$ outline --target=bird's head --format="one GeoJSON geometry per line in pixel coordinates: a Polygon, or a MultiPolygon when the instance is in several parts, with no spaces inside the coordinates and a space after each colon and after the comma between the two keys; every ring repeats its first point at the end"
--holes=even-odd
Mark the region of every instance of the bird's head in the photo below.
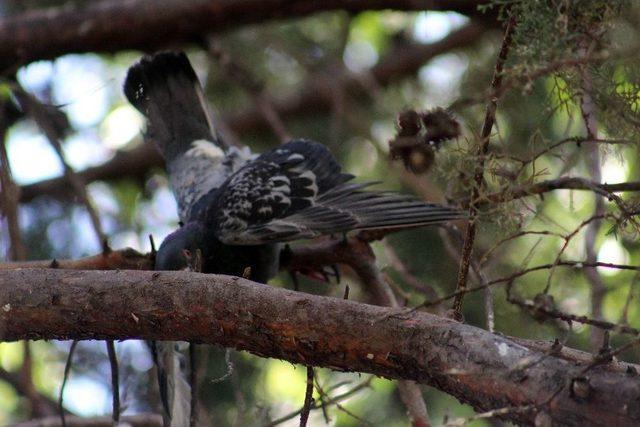
{"type": "Polygon", "coordinates": [[[202,257],[206,249],[206,230],[203,224],[196,222],[189,222],[174,232],[167,236],[161,245],[156,255],[155,264],[155,270],[180,270],[191,269],[199,271],[201,265],[202,257]]]}

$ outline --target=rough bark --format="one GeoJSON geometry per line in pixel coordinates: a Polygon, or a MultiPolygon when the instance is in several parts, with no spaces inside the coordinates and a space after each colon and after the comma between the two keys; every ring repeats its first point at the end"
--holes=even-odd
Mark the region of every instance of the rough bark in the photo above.
{"type": "MultiPolygon", "coordinates": [[[[585,365],[566,355],[544,354],[484,330],[420,312],[402,313],[397,310],[333,298],[315,296],[262,285],[238,278],[182,272],[110,271],[81,271],[41,269],[0,271],[0,339],[7,341],[25,339],[131,339],[184,340],[221,345],[307,365],[321,366],[339,370],[367,372],[395,379],[409,379],[434,386],[481,410],[543,403],[557,393],[540,411],[555,422],[565,425],[638,425],[640,421],[640,380],[634,368],[624,372],[625,365],[618,363],[595,367],[583,373],[585,365]],[[580,398],[575,394],[571,385],[580,376],[580,398]]],[[[504,411],[503,416],[517,422],[534,424],[536,410],[520,411],[504,411]]]]}
{"type": "Polygon", "coordinates": [[[105,0],[97,2],[86,2],[83,7],[72,3],[67,6],[29,11],[21,15],[0,20],[0,71],[36,60],[51,59],[64,54],[90,52],[107,53],[130,49],[151,51],[182,43],[202,41],[206,35],[249,24],[262,22],[278,18],[290,18],[299,17],[322,11],[343,10],[354,13],[366,10],[394,9],[401,10],[452,10],[472,15],[480,15],[476,8],[481,1],[473,0],[259,0],[105,0]]]}

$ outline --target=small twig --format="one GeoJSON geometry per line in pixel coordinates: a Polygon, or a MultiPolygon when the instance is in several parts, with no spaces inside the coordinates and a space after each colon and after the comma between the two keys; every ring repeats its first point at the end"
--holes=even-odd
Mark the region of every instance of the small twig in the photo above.
{"type": "Polygon", "coordinates": [[[314,371],[312,366],[307,366],[306,387],[304,402],[300,416],[300,427],[306,427],[311,409],[313,399],[314,371]]]}
{"type": "MultiPolygon", "coordinates": [[[[592,139],[598,137],[598,129],[595,103],[590,93],[593,89],[592,77],[586,68],[581,68],[580,73],[582,77],[583,90],[580,107],[588,137],[592,139]]],[[[596,319],[602,317],[602,306],[606,289],[604,282],[597,269],[588,266],[584,271],[586,278],[590,285],[591,297],[591,315],[596,319]]],[[[602,220],[596,220],[587,226],[584,243],[587,262],[593,262],[597,260],[597,254],[595,250],[595,242],[602,225],[602,220]]],[[[599,147],[595,146],[589,146],[586,151],[589,174],[595,182],[600,182],[602,178],[599,147]]],[[[602,331],[596,328],[591,328],[590,335],[590,344],[593,351],[603,338],[602,331]]],[[[594,216],[604,216],[605,208],[602,197],[595,196],[594,216]]],[[[588,55],[592,49],[593,43],[589,49],[586,45],[582,49],[588,55]]]]}
{"type": "MultiPolygon", "coordinates": [[[[591,223],[602,219],[606,216],[603,214],[598,214],[600,215],[595,215],[580,223],[574,230],[563,237],[564,243],[557,255],[554,261],[553,266],[557,265],[560,261],[562,256],[567,248],[570,242],[578,233],[578,232],[591,223]]],[[[550,289],[555,268],[552,267],[547,278],[547,282],[545,287],[543,291],[544,295],[548,293],[550,289]]],[[[593,259],[587,259],[585,265],[591,266],[596,261],[593,259]]]]}
{"type": "Polygon", "coordinates": [[[234,370],[231,375],[231,381],[233,388],[234,396],[236,404],[236,414],[235,427],[243,427],[245,423],[246,401],[241,388],[240,381],[238,373],[234,370]]]}
{"type": "Polygon", "coordinates": [[[228,348],[225,351],[225,361],[227,370],[225,374],[220,377],[214,379],[210,381],[211,383],[212,384],[216,384],[224,381],[230,377],[233,374],[234,370],[234,365],[231,359],[231,350],[232,349],[228,348]]]}
{"type": "MultiPolygon", "coordinates": [[[[483,184],[485,158],[488,152],[490,136],[495,119],[498,97],[492,97],[487,107],[483,126],[477,151],[478,161],[469,208],[469,222],[466,230],[456,288],[459,291],[464,291],[467,285],[467,278],[476,231],[476,219],[478,212],[476,204],[483,184]]],[[[501,85],[503,74],[503,69],[509,50],[516,21],[513,13],[507,23],[500,52],[497,60],[491,85],[491,92],[497,93],[501,85]]],[[[460,292],[454,300],[452,309],[454,317],[462,319],[461,311],[464,293],[460,292]]]]}
{"type": "MultiPolygon", "coordinates": [[[[324,405],[332,405],[353,395],[365,388],[369,387],[373,377],[371,377],[340,395],[328,398],[326,402],[322,399],[313,400],[311,406],[311,410],[319,409],[324,405]]],[[[301,409],[274,420],[262,426],[263,427],[274,427],[280,424],[296,417],[302,413],[302,407],[301,409]]]]}
{"type": "Polygon", "coordinates": [[[20,189],[14,182],[4,140],[6,132],[6,119],[3,114],[4,104],[0,101],[0,201],[0,212],[7,218],[7,222],[10,245],[10,260],[19,261],[26,259],[26,249],[22,241],[19,224],[17,208],[20,195],[20,189]]]}
{"type": "Polygon", "coordinates": [[[473,421],[483,419],[489,419],[510,414],[527,412],[535,410],[540,406],[538,405],[524,405],[520,406],[513,406],[500,408],[476,414],[472,416],[464,418],[459,418],[446,422],[445,426],[451,427],[456,426],[465,426],[473,421]]]}
{"type": "Polygon", "coordinates": [[[400,258],[397,254],[395,250],[387,240],[383,238],[382,243],[386,255],[393,269],[399,273],[405,283],[415,289],[423,293],[428,299],[433,299],[437,298],[437,291],[431,286],[418,279],[409,269],[400,258]]]}
{"type": "Polygon", "coordinates": [[[611,56],[608,52],[603,51],[580,56],[573,58],[558,60],[525,75],[519,76],[515,76],[506,80],[502,86],[491,91],[491,97],[496,97],[500,98],[508,90],[516,86],[521,82],[528,83],[532,82],[539,78],[555,73],[563,69],[570,68],[574,68],[586,65],[593,62],[603,61],[611,56]]]}
{"type": "MultiPolygon", "coordinates": [[[[445,225],[443,228],[444,232],[441,235],[446,248],[452,258],[456,260],[460,258],[460,252],[459,248],[463,243],[463,238],[459,230],[455,227],[451,225],[445,225]],[[453,240],[457,240],[458,244],[454,243],[453,240]]],[[[486,286],[484,289],[485,314],[487,330],[494,333],[495,325],[495,319],[493,293],[491,286],[486,286]]],[[[480,285],[485,285],[488,283],[488,279],[482,270],[482,266],[472,255],[471,260],[471,267],[480,285]]],[[[437,295],[433,300],[438,300],[437,295]]]]}
{"type": "Polygon", "coordinates": [[[58,125],[54,121],[51,117],[51,106],[48,107],[43,104],[32,95],[25,91],[19,84],[14,82],[11,86],[14,94],[24,111],[31,116],[46,136],[57,155],[63,167],[65,177],[76,193],[82,203],[85,207],[89,215],[94,230],[100,243],[103,244],[107,240],[102,228],[99,217],[89,197],[83,180],[73,169],[66,160],[61,143],[62,135],[58,125]]]}
{"type": "Polygon", "coordinates": [[[65,412],[64,408],[63,403],[64,392],[69,375],[71,368],[73,355],[77,346],[78,341],[74,340],[71,345],[69,351],[65,365],[63,376],[63,380],[61,386],[58,401],[59,414],[61,423],[63,427],[66,427],[65,412]]]}
{"type": "MultiPolygon", "coordinates": [[[[328,398],[328,403],[333,403],[337,409],[343,412],[353,418],[360,423],[359,425],[371,426],[371,423],[360,417],[352,412],[348,410],[343,406],[336,400],[328,398]]],[[[328,396],[328,392],[324,390],[320,384],[316,381],[316,388],[320,396],[328,396]]]]}
{"type": "Polygon", "coordinates": [[[190,427],[196,427],[198,424],[198,377],[197,373],[198,369],[198,354],[197,356],[198,347],[195,343],[190,343],[189,348],[189,362],[190,360],[189,382],[191,394],[190,399],[191,399],[190,406],[190,427]]]}
{"type": "Polygon", "coordinates": [[[622,314],[618,323],[621,324],[628,324],[628,313],[630,304],[633,299],[634,290],[637,283],[640,278],[640,271],[634,275],[634,276],[629,286],[629,290],[624,305],[622,314]]]}
{"type": "MultiPolygon", "coordinates": [[[[527,300],[512,296],[508,291],[507,301],[511,303],[527,309],[538,316],[544,315],[550,318],[558,319],[569,322],[574,322],[593,326],[603,330],[608,330],[623,334],[640,335],[640,329],[635,328],[625,325],[605,321],[584,316],[575,315],[563,312],[553,307],[548,307],[530,300],[527,300]]],[[[513,283],[514,281],[509,282],[513,283]]]]}
{"type": "Polygon", "coordinates": [[[564,235],[546,230],[525,230],[513,234],[501,240],[496,243],[485,252],[480,258],[479,262],[482,267],[489,260],[489,256],[502,245],[506,243],[516,239],[520,237],[533,235],[550,236],[564,238],[564,235]]]}
{"type": "Polygon", "coordinates": [[[345,291],[344,289],[343,299],[347,300],[348,299],[349,299],[350,288],[348,284],[346,285],[345,286],[345,291]]]}
{"type": "Polygon", "coordinates": [[[640,271],[640,267],[638,266],[599,262],[592,263],[588,263],[581,261],[561,261],[555,264],[545,264],[521,270],[508,276],[492,280],[484,284],[466,288],[463,290],[458,290],[447,295],[432,301],[427,300],[413,308],[403,311],[407,313],[423,308],[427,308],[441,303],[454,298],[461,293],[470,293],[485,289],[487,287],[505,283],[530,273],[556,267],[565,267],[582,268],[585,266],[613,268],[623,270],[640,271]]]}
{"type": "Polygon", "coordinates": [[[120,406],[119,383],[118,363],[115,348],[114,340],[106,340],[107,351],[109,359],[111,372],[112,398],[112,418],[115,425],[119,424],[120,414],[120,406]]]}
{"type": "MultiPolygon", "coordinates": [[[[542,181],[525,186],[513,188],[508,188],[489,194],[479,196],[478,205],[487,204],[494,204],[505,203],[525,197],[540,195],[557,190],[580,190],[593,191],[605,197],[610,198],[613,193],[626,192],[640,192],[640,182],[636,181],[611,184],[602,183],[584,178],[578,177],[561,177],[559,178],[542,181]]],[[[455,199],[455,203],[465,206],[470,205],[470,198],[455,199]]]]}

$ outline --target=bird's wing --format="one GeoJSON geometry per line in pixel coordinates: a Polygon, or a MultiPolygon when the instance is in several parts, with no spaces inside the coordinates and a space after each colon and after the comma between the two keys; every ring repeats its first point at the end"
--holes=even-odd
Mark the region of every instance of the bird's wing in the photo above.
{"type": "Polygon", "coordinates": [[[230,177],[217,192],[214,202],[208,207],[206,217],[214,226],[217,237],[226,244],[246,245],[311,238],[322,235],[346,232],[351,230],[418,226],[439,223],[466,216],[463,212],[450,207],[422,202],[410,196],[387,192],[372,192],[364,189],[373,183],[360,184],[350,182],[353,176],[341,172],[339,166],[331,154],[323,145],[305,140],[296,140],[263,154],[255,160],[247,164],[230,177]]]}

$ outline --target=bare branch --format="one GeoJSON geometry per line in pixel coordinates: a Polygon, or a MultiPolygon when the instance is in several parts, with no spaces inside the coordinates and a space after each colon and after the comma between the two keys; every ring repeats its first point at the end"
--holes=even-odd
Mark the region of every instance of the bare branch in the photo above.
{"type": "Polygon", "coordinates": [[[120,418],[120,396],[119,385],[118,364],[116,354],[115,345],[113,340],[106,340],[106,344],[108,356],[110,364],[112,393],[112,418],[114,425],[118,425],[120,418]]]}
{"type": "MultiPolygon", "coordinates": [[[[254,283],[239,278],[183,272],[84,271],[24,269],[0,272],[0,339],[122,339],[183,340],[216,344],[252,352],[264,357],[275,357],[298,363],[371,373],[397,379],[409,379],[432,385],[483,411],[509,406],[521,406],[544,402],[557,387],[570,382],[584,366],[557,357],[538,353],[505,338],[474,327],[423,313],[398,314],[397,310],[337,299],[304,294],[254,283]],[[523,364],[528,364],[524,375],[515,375],[523,364]],[[539,364],[524,363],[532,359],[541,358],[539,364]]],[[[593,368],[589,373],[589,384],[593,391],[587,401],[574,398],[568,390],[561,390],[547,409],[552,419],[575,425],[582,425],[595,417],[607,425],[627,425],[640,423],[640,390],[635,376],[622,372],[623,367],[614,363],[593,368]]],[[[535,412],[505,415],[515,422],[533,423],[535,412]]]]}
{"type": "Polygon", "coordinates": [[[106,237],[103,231],[98,214],[86,190],[85,183],[80,176],[78,176],[66,160],[62,147],[62,140],[63,136],[61,130],[52,118],[51,111],[53,107],[43,104],[32,95],[28,93],[18,84],[14,83],[12,87],[13,92],[24,111],[31,116],[38,126],[46,136],[57,155],[63,167],[65,179],[86,209],[99,242],[104,245],[106,244],[106,237]]]}
{"type": "Polygon", "coordinates": [[[20,234],[20,230],[18,218],[18,201],[20,198],[20,189],[15,183],[13,179],[5,143],[6,132],[12,121],[9,117],[9,112],[10,104],[6,101],[0,100],[0,202],[0,212],[7,220],[7,225],[10,243],[10,259],[15,260],[22,260],[26,258],[26,250],[20,234]]]}
{"type": "MultiPolygon", "coordinates": [[[[483,186],[485,158],[488,152],[491,132],[494,124],[498,98],[493,96],[488,103],[477,149],[478,158],[474,178],[475,183],[472,190],[469,207],[469,221],[466,230],[462,252],[456,288],[459,291],[464,291],[467,285],[467,278],[476,232],[477,200],[483,186]]],[[[506,25],[501,48],[497,60],[491,85],[491,91],[496,92],[500,89],[503,77],[503,69],[509,50],[516,21],[515,15],[511,15],[506,25]]],[[[462,318],[461,310],[464,293],[460,292],[454,300],[452,309],[454,316],[458,319],[462,318]]]]}
{"type": "MultiPolygon", "coordinates": [[[[610,184],[602,183],[579,177],[562,177],[554,179],[538,182],[527,186],[518,187],[485,195],[480,197],[479,204],[489,204],[504,203],[525,197],[534,195],[538,195],[557,190],[576,190],[595,191],[604,195],[622,192],[636,192],[640,191],[640,182],[636,181],[610,184]]],[[[462,205],[468,205],[470,198],[457,199],[456,202],[462,205]]]]}
{"type": "Polygon", "coordinates": [[[313,401],[314,371],[312,366],[307,366],[306,388],[304,401],[301,413],[300,414],[300,427],[306,427],[311,409],[311,406],[313,401]]]}

